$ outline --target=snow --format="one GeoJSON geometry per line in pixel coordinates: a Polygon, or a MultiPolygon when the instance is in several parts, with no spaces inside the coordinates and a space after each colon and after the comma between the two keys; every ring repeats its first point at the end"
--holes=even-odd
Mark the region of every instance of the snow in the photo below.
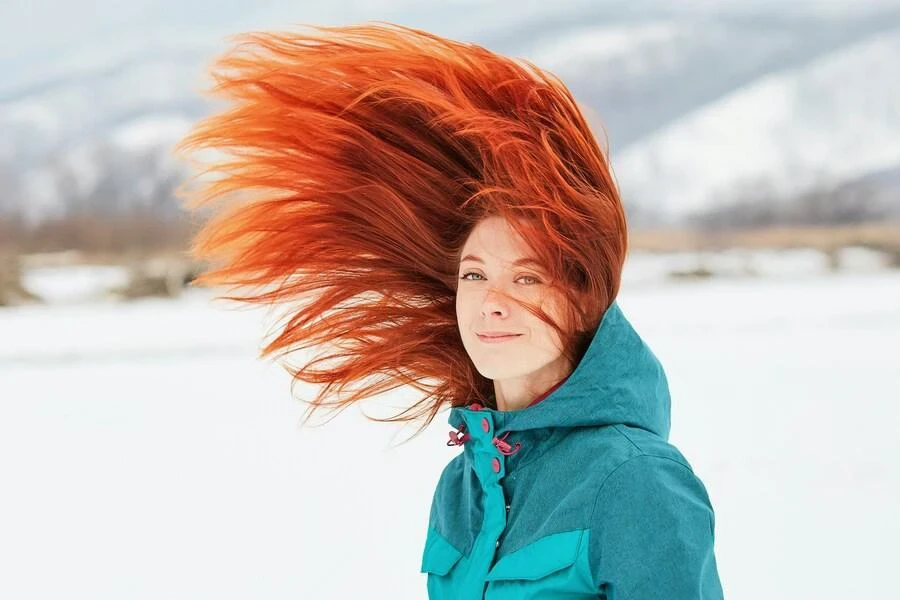
{"type": "Polygon", "coordinates": [[[179,140],[190,128],[193,122],[180,115],[155,115],[141,117],[128,122],[112,132],[110,137],[115,144],[121,148],[134,151],[151,149],[170,145],[173,140],[179,140]]]}
{"type": "Polygon", "coordinates": [[[838,259],[842,267],[846,269],[858,272],[866,271],[871,272],[890,267],[891,263],[890,257],[886,254],[869,248],[852,246],[841,249],[838,254],[838,259]]]}
{"type": "Polygon", "coordinates": [[[4,107],[4,119],[8,122],[17,122],[22,125],[29,126],[41,130],[45,133],[51,135],[57,135],[61,128],[63,115],[59,114],[48,106],[34,102],[22,102],[9,104],[4,107]]]}
{"type": "Polygon", "coordinates": [[[45,301],[55,303],[69,303],[94,302],[103,291],[115,287],[124,286],[128,281],[128,270],[121,266],[73,265],[49,266],[24,269],[23,284],[26,289],[38,295],[45,301]]]}
{"type": "MultiPolygon", "coordinates": [[[[131,303],[30,306],[0,310],[0,565],[0,598],[349,598],[356,597],[425,598],[425,576],[418,573],[431,498],[440,471],[459,449],[446,446],[446,411],[418,438],[399,446],[414,428],[368,422],[353,408],[320,427],[298,427],[304,405],[291,396],[289,376],[276,364],[255,358],[267,320],[263,311],[243,309],[196,289],[177,301],[147,300],[131,303]]],[[[898,404],[900,389],[895,347],[900,335],[900,271],[728,279],[623,286],[621,307],[666,366],[673,395],[672,441],[684,452],[707,487],[716,512],[716,554],[727,599],[885,597],[895,588],[893,570],[900,556],[898,404]]],[[[368,403],[366,413],[386,417],[413,397],[407,389],[368,403]]],[[[299,398],[311,390],[297,385],[293,393],[299,398]]]]}
{"type": "MultiPolygon", "coordinates": [[[[763,249],[754,250],[736,248],[720,251],[693,251],[657,253],[642,251],[631,251],[627,257],[622,280],[627,284],[648,284],[655,285],[674,276],[695,274],[701,270],[717,277],[763,277],[768,278],[803,277],[827,274],[830,270],[827,256],[818,250],[807,248],[773,250],[763,249]]],[[[869,271],[879,264],[876,258],[855,254],[855,261],[840,264],[847,270],[869,271]]],[[[875,254],[879,257],[884,256],[883,252],[875,254]]],[[[886,264],[886,257],[881,264],[886,264]]]]}
{"type": "Polygon", "coordinates": [[[586,63],[600,59],[624,58],[641,50],[658,47],[671,52],[679,50],[675,44],[679,38],[688,34],[689,26],[667,21],[651,21],[639,24],[596,26],[588,26],[566,31],[564,37],[557,37],[539,44],[529,50],[530,59],[537,64],[552,69],[563,67],[571,68],[573,62],[586,63]]]}

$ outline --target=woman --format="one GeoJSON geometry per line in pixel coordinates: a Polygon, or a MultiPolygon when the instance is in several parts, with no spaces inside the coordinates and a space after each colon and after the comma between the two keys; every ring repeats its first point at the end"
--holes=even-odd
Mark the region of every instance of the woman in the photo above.
{"type": "Polygon", "coordinates": [[[307,414],[323,406],[339,410],[375,394],[409,384],[422,393],[422,400],[387,421],[425,420],[419,432],[448,404],[453,430],[447,443],[463,448],[444,468],[433,497],[421,561],[430,599],[519,598],[711,599],[723,597],[714,554],[714,514],[704,486],[680,452],[668,442],[670,400],[663,368],[624,316],[616,301],[627,243],[625,215],[606,159],[576,102],[560,80],[532,64],[418,30],[384,23],[342,27],[318,27],[306,32],[249,34],[216,64],[214,92],[232,101],[230,107],[200,123],[179,145],[179,151],[215,150],[209,178],[187,196],[193,209],[220,204],[194,240],[193,253],[212,267],[194,283],[245,290],[231,299],[284,306],[289,319],[262,355],[319,347],[323,354],[290,371],[296,380],[322,385],[307,414]]]}

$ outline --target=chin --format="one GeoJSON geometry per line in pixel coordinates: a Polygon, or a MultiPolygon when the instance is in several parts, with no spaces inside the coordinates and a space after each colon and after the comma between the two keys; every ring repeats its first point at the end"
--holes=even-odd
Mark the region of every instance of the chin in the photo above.
{"type": "Polygon", "coordinates": [[[510,368],[509,364],[502,365],[498,364],[487,364],[483,363],[476,363],[476,368],[481,375],[492,380],[502,380],[521,376],[527,374],[529,371],[518,366],[518,368],[510,368]]]}

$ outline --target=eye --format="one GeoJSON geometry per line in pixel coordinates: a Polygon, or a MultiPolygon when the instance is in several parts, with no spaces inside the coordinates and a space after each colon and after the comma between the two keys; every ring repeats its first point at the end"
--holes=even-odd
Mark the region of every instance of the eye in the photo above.
{"type": "MultiPolygon", "coordinates": [[[[539,279],[533,276],[524,275],[515,280],[519,281],[523,279],[530,280],[532,282],[525,285],[535,285],[540,283],[539,279]]],[[[474,272],[467,272],[460,277],[461,280],[478,281],[473,279],[468,279],[468,275],[475,275],[484,278],[481,274],[474,272]]]]}

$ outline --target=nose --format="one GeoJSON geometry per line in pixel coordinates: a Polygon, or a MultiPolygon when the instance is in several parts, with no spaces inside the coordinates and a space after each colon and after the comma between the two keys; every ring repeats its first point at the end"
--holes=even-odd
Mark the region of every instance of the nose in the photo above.
{"type": "Polygon", "coordinates": [[[495,315],[502,317],[506,317],[509,311],[506,299],[500,294],[495,292],[495,291],[492,287],[486,294],[481,307],[481,313],[483,317],[487,316],[488,314],[495,315]]]}

